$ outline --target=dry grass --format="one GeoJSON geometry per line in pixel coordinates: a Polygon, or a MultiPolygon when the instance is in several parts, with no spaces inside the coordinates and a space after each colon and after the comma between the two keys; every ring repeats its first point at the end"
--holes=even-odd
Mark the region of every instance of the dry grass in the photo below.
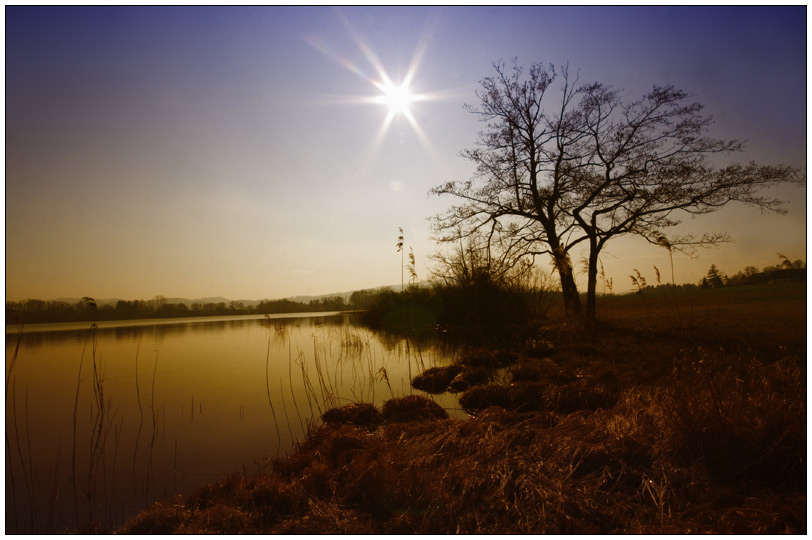
{"type": "Polygon", "coordinates": [[[369,427],[373,427],[379,425],[383,420],[381,413],[374,405],[363,403],[355,403],[327,410],[322,416],[322,420],[327,423],[338,424],[348,424],[369,427]]]}
{"type": "Polygon", "coordinates": [[[705,363],[725,363],[724,353],[704,353],[701,367],[686,358],[673,375],[673,385],[628,387],[613,408],[561,415],[545,411],[513,412],[492,406],[470,420],[433,419],[409,422],[384,422],[374,431],[350,424],[327,423],[311,430],[305,442],[288,458],[275,460],[273,473],[248,478],[238,475],[204,488],[184,499],[156,504],[127,524],[122,532],[311,533],[363,534],[532,533],[802,533],[806,532],[804,382],[792,360],[766,365],[750,359],[736,370],[706,370],[705,363]],[[751,374],[747,389],[739,375],[751,374]]]}
{"type": "Polygon", "coordinates": [[[434,367],[429,369],[414,378],[411,383],[414,388],[430,393],[443,393],[448,389],[449,385],[462,370],[461,365],[450,365],[452,366],[434,367]]]}
{"type": "MultiPolygon", "coordinates": [[[[615,317],[589,328],[563,322],[547,327],[538,340],[548,345],[524,347],[504,385],[478,385],[464,394],[461,402],[478,400],[470,420],[450,420],[432,401],[415,396],[388,401],[378,417],[372,405],[356,405],[325,413],[325,423],[312,429],[289,457],[274,460],[271,472],[251,477],[236,475],[183,498],[157,503],[128,522],[121,533],[257,533],[406,534],[609,533],[646,534],[716,533],[721,534],[806,533],[806,395],[805,328],[797,319],[805,314],[804,298],[771,311],[773,320],[752,332],[764,315],[732,309],[725,315],[682,310],[683,318],[711,316],[715,324],[670,325],[651,317],[615,317]]],[[[503,364],[502,355],[478,353],[462,365],[466,369],[489,369],[503,364]]]]}
{"type": "Polygon", "coordinates": [[[464,391],[474,386],[487,383],[490,377],[489,369],[481,367],[475,368],[463,367],[463,369],[449,382],[447,390],[455,393],[464,391]]]}
{"type": "Polygon", "coordinates": [[[407,422],[434,419],[449,418],[445,410],[433,401],[414,395],[410,395],[402,398],[395,398],[385,402],[382,409],[382,415],[385,420],[392,422],[407,422]]]}

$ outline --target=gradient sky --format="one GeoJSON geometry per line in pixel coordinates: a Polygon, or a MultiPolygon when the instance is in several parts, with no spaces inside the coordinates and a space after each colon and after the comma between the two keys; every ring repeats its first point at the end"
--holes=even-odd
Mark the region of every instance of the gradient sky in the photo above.
{"type": "MultiPolygon", "coordinates": [[[[427,219],[453,203],[427,194],[431,186],[469,178],[473,168],[458,152],[475,144],[481,125],[462,105],[475,102],[479,79],[493,74],[491,62],[516,58],[525,65],[537,60],[580,70],[581,81],[597,80],[623,88],[635,99],[656,84],[673,84],[694,94],[715,118],[714,135],[748,140],[747,151],[734,159],[806,167],[806,7],[761,8],[517,7],[375,8],[279,7],[5,7],[6,41],[6,299],[86,296],[127,298],[224,296],[233,299],[260,299],[348,291],[401,282],[401,259],[395,247],[400,226],[414,251],[420,278],[428,277],[428,256],[436,251],[427,219]],[[382,68],[396,84],[416,65],[410,89],[426,98],[410,106],[414,124],[400,114],[386,127],[387,107],[371,101],[382,93],[373,83],[382,68]]],[[[700,252],[698,258],[675,256],[677,282],[698,281],[713,262],[727,273],[779,263],[777,251],[793,260],[806,258],[806,189],[789,187],[772,194],[788,200],[788,215],[767,215],[740,205],[694,220],[686,218],[682,231],[728,231],[736,242],[700,252]]],[[[611,242],[601,259],[618,292],[632,289],[628,275],[636,268],[653,283],[655,265],[667,273],[668,253],[635,238],[611,242]]]]}

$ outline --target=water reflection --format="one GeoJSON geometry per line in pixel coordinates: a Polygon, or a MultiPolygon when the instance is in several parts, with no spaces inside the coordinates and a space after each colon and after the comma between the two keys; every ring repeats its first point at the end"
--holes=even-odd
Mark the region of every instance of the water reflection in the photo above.
{"type": "MultiPolygon", "coordinates": [[[[259,317],[255,316],[140,320],[130,321],[104,321],[97,324],[92,329],[93,323],[74,323],[29,325],[22,328],[22,342],[27,346],[57,345],[67,342],[82,343],[95,333],[100,339],[109,337],[121,341],[130,341],[146,337],[152,338],[160,342],[167,337],[188,334],[208,334],[252,327],[291,327],[295,328],[328,325],[341,325],[354,322],[357,317],[349,313],[331,313],[316,315],[303,315],[295,314],[283,316],[259,317]]],[[[20,325],[9,325],[6,329],[6,346],[14,346],[20,338],[20,325]]]]}
{"type": "MultiPolygon", "coordinates": [[[[381,402],[411,392],[410,377],[428,367],[453,361],[453,350],[426,338],[412,340],[359,326],[353,313],[291,318],[242,317],[179,321],[130,321],[116,324],[106,323],[91,331],[88,325],[65,325],[46,331],[28,328],[21,334],[6,330],[7,401],[6,406],[6,525],[9,532],[62,532],[66,526],[81,527],[92,521],[116,525],[154,500],[185,492],[237,470],[251,471],[261,456],[285,453],[329,407],[355,401],[381,402]],[[19,350],[13,370],[9,373],[19,340],[19,350]]],[[[454,415],[458,406],[454,397],[446,395],[436,399],[454,415]]]]}

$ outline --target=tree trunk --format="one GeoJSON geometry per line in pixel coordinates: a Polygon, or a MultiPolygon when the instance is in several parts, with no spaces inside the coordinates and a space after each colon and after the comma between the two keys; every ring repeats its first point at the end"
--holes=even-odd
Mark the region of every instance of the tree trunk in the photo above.
{"type": "Polygon", "coordinates": [[[577,316],[581,316],[581,303],[579,293],[576,286],[571,270],[565,275],[561,274],[561,280],[562,290],[564,298],[565,310],[569,313],[577,316]]]}
{"type": "Polygon", "coordinates": [[[559,255],[554,253],[554,261],[559,274],[564,302],[565,312],[579,316],[581,313],[581,304],[579,294],[575,282],[570,261],[566,254],[559,255]]]}

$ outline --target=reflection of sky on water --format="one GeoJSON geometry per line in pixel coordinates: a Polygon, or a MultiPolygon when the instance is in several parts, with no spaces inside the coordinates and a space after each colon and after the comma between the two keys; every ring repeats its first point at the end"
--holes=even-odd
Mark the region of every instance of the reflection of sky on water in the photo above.
{"type": "MultiPolygon", "coordinates": [[[[348,321],[349,314],[314,315],[310,314],[286,314],[266,317],[248,316],[204,318],[162,319],[124,321],[103,321],[98,323],[96,330],[97,337],[112,337],[119,341],[134,340],[147,337],[160,341],[166,337],[184,334],[208,334],[243,328],[267,328],[290,327],[295,328],[326,325],[341,325],[348,321]]],[[[23,328],[22,346],[35,347],[45,344],[59,344],[65,342],[83,342],[92,336],[91,322],[69,323],[29,325],[23,328]]],[[[19,338],[19,327],[6,326],[6,347],[15,347],[19,338]]]]}
{"type": "MultiPolygon", "coordinates": [[[[272,340],[282,339],[289,329],[327,327],[340,327],[346,324],[363,326],[358,313],[344,313],[312,314],[304,313],[263,316],[205,317],[173,319],[160,319],[99,322],[96,331],[98,339],[110,337],[120,342],[131,341],[135,343],[140,339],[149,339],[159,343],[169,336],[214,334],[239,329],[270,331],[272,340]]],[[[28,325],[24,327],[21,347],[32,350],[44,345],[81,344],[89,341],[92,336],[91,322],[28,325]]],[[[451,351],[459,347],[448,340],[449,336],[439,334],[429,329],[406,339],[401,335],[383,329],[367,328],[388,352],[403,346],[418,349],[431,347],[451,351]]],[[[7,359],[19,340],[19,326],[7,325],[6,332],[7,359]]]]}

